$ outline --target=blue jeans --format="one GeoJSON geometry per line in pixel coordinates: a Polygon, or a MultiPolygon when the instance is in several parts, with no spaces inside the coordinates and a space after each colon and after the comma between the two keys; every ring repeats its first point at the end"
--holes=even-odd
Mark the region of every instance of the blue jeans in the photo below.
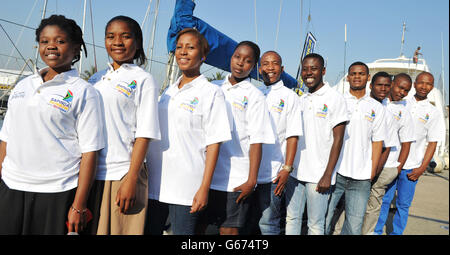
{"type": "Polygon", "coordinates": [[[284,191],[281,196],[276,196],[274,193],[277,183],[269,183],[265,184],[259,184],[254,192],[258,195],[257,196],[259,207],[262,214],[259,223],[259,227],[262,235],[279,235],[281,231],[280,226],[281,214],[281,210],[282,200],[284,195],[284,191]]]}
{"type": "Polygon", "coordinates": [[[374,233],[379,235],[383,234],[383,228],[386,222],[389,212],[390,205],[397,190],[396,206],[397,210],[394,216],[393,223],[393,230],[389,235],[402,235],[406,227],[408,217],[409,209],[413,200],[416,185],[418,181],[412,181],[407,178],[407,174],[411,173],[413,169],[403,169],[397,178],[389,185],[387,190],[383,198],[383,202],[381,207],[380,214],[377,224],[375,228],[374,233]]]}
{"type": "Polygon", "coordinates": [[[333,186],[327,193],[320,193],[316,191],[317,183],[307,183],[301,182],[300,184],[305,186],[305,190],[306,204],[308,219],[308,235],[324,235],[325,227],[325,222],[328,205],[328,202],[331,192],[334,188],[333,186]]]}
{"type": "Polygon", "coordinates": [[[168,204],[169,212],[169,218],[173,235],[194,235],[197,223],[203,211],[198,212],[194,213],[190,213],[191,206],[178,205],[174,204],[168,204]]]}
{"type": "Polygon", "coordinates": [[[287,183],[285,191],[287,208],[286,211],[286,224],[285,235],[301,235],[303,212],[306,200],[305,194],[305,185],[303,185],[296,179],[291,176],[290,175],[287,183]]]}
{"type": "Polygon", "coordinates": [[[328,210],[326,218],[326,234],[330,234],[332,220],[336,206],[343,195],[345,195],[345,220],[341,232],[342,235],[361,235],[362,226],[371,188],[371,180],[357,180],[337,174],[335,190],[331,195],[328,207],[328,210]]]}

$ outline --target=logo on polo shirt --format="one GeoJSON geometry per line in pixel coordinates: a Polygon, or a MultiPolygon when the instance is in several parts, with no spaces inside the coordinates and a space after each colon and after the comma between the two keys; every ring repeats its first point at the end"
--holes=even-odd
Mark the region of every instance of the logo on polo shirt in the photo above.
{"type": "Polygon", "coordinates": [[[286,102],[282,99],[280,99],[280,101],[278,105],[276,104],[275,103],[272,107],[272,109],[275,111],[281,113],[283,110],[285,103],[286,102]]]}
{"type": "Polygon", "coordinates": [[[137,83],[134,79],[130,84],[126,85],[117,84],[116,87],[117,91],[118,91],[127,97],[130,97],[134,90],[136,89],[137,83]]]}
{"type": "Polygon", "coordinates": [[[372,108],[371,113],[370,115],[366,115],[365,118],[371,122],[373,122],[374,118],[375,120],[376,115],[374,110],[372,108]]]}
{"type": "Polygon", "coordinates": [[[399,115],[394,115],[394,117],[396,120],[400,120],[402,116],[402,112],[400,110],[398,114],[399,115]]]}
{"type": "Polygon", "coordinates": [[[232,104],[233,106],[241,111],[243,111],[246,107],[248,104],[248,99],[245,95],[242,101],[234,101],[232,104]]]}
{"type": "Polygon", "coordinates": [[[424,123],[425,123],[429,120],[429,116],[430,117],[428,113],[427,113],[424,118],[419,117],[419,120],[424,123]]]}
{"type": "Polygon", "coordinates": [[[63,99],[59,99],[55,97],[52,97],[49,102],[49,104],[63,112],[67,112],[70,109],[72,100],[73,100],[73,92],[72,92],[69,90],[68,90],[65,96],[59,96],[63,99]]]}
{"type": "Polygon", "coordinates": [[[188,102],[190,103],[181,103],[180,108],[182,108],[190,112],[193,112],[198,104],[199,102],[199,101],[198,97],[194,97],[191,101],[188,102]]]}
{"type": "Polygon", "coordinates": [[[316,115],[317,117],[324,118],[327,116],[328,112],[328,106],[325,104],[324,104],[322,109],[317,112],[316,115]]]}

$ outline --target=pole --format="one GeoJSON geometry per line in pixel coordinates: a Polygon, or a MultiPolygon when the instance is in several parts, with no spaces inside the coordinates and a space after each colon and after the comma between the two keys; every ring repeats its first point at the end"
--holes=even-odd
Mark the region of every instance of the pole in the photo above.
{"type": "Polygon", "coordinates": [[[151,72],[152,65],[153,59],[154,44],[155,36],[156,27],[158,14],[159,6],[160,1],[158,0],[157,0],[155,10],[155,15],[152,30],[152,39],[150,51],[150,59],[149,68],[149,72],[151,72]]]}
{"type": "MultiPolygon", "coordinates": [[[[35,70],[37,70],[37,63],[39,52],[39,46],[36,47],[35,59],[34,66],[35,70]]],[[[46,9],[47,7],[47,2],[49,1],[45,0],[44,3],[43,11],[42,13],[41,20],[45,18],[46,9]]]]}
{"type": "Polygon", "coordinates": [[[445,99],[445,86],[444,67],[444,47],[443,36],[443,32],[441,32],[441,43],[442,61],[442,71],[441,69],[442,75],[441,73],[442,79],[442,89],[443,99],[444,111],[445,109],[446,102],[445,99]]]}
{"type": "MultiPolygon", "coordinates": [[[[82,33],[84,36],[85,22],[86,12],[86,8],[87,0],[84,0],[84,7],[83,16],[82,29],[82,33]]],[[[82,71],[82,66],[83,54],[80,54],[79,72],[81,75],[82,71]]]]}
{"type": "Polygon", "coordinates": [[[344,63],[343,76],[344,76],[342,80],[343,81],[342,88],[343,91],[342,92],[344,93],[345,75],[346,71],[346,52],[347,36],[347,26],[345,23],[344,34],[344,63]]]}
{"type": "Polygon", "coordinates": [[[93,52],[94,56],[94,64],[95,72],[97,72],[97,68],[96,55],[96,49],[94,37],[94,25],[93,21],[92,4],[92,0],[89,0],[90,12],[91,25],[92,35],[93,52]]]}

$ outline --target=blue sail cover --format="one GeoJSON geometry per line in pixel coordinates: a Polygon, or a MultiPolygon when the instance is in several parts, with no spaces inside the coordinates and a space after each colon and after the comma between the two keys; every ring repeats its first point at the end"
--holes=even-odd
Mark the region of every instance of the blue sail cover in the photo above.
{"type": "MultiPolygon", "coordinates": [[[[235,48],[238,43],[197,17],[193,16],[193,11],[195,7],[195,3],[191,0],[177,0],[175,6],[173,15],[167,37],[167,46],[168,52],[174,52],[176,47],[176,37],[178,32],[185,28],[196,28],[208,41],[210,47],[210,51],[205,62],[210,65],[225,71],[230,72],[230,60],[235,48]]],[[[284,72],[283,72],[281,76],[285,86],[292,89],[294,88],[298,88],[298,83],[296,79],[284,72]]],[[[257,71],[255,67],[250,74],[252,78],[257,79],[257,71]]]]}

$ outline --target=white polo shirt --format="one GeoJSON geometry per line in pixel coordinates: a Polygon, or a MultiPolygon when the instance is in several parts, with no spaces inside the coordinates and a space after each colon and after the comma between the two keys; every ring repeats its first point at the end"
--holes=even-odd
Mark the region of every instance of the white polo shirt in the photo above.
{"type": "Polygon", "coordinates": [[[262,91],[266,98],[266,103],[269,111],[270,119],[275,130],[275,144],[263,144],[262,158],[258,175],[258,184],[269,183],[275,179],[285,161],[286,155],[286,139],[295,136],[300,136],[303,134],[302,125],[302,117],[299,105],[299,96],[292,90],[284,86],[283,80],[281,80],[275,84],[268,86],[263,85],[259,89],[262,91]]]}
{"type": "Polygon", "coordinates": [[[192,205],[192,201],[202,182],[204,172],[207,146],[213,144],[220,143],[231,139],[230,130],[225,101],[223,93],[218,87],[210,83],[202,74],[201,75],[194,80],[186,84],[180,90],[178,86],[182,76],[162,94],[159,101],[159,118],[161,130],[161,140],[150,143],[147,159],[149,163],[149,198],[172,204],[176,204],[188,206],[192,205]]]}
{"type": "Polygon", "coordinates": [[[346,126],[345,137],[341,151],[341,154],[337,163],[336,168],[338,173],[344,176],[359,180],[367,180],[371,178],[372,168],[372,142],[381,141],[385,140],[386,136],[385,109],[380,103],[366,94],[363,98],[358,99],[348,92],[343,95],[346,100],[350,118],[350,123],[346,126]]]}
{"type": "Polygon", "coordinates": [[[416,140],[412,143],[408,157],[403,168],[404,169],[413,169],[419,167],[422,163],[427,145],[428,142],[438,142],[442,140],[443,135],[445,132],[445,123],[442,116],[434,105],[432,105],[428,99],[417,101],[414,97],[406,99],[406,107],[410,112],[413,119],[415,136],[416,140]]]}
{"type": "Polygon", "coordinates": [[[395,145],[390,146],[390,152],[387,160],[384,167],[388,167],[393,168],[398,167],[400,164],[398,160],[401,148],[401,143],[410,142],[415,141],[414,126],[412,121],[412,117],[410,113],[406,108],[406,100],[396,101],[391,101],[387,98],[382,101],[382,105],[386,107],[386,116],[391,116],[394,121],[395,125],[389,128],[388,125],[388,131],[391,137],[392,135],[396,141],[395,145]]]}
{"type": "MultiPolygon", "coordinates": [[[[100,150],[104,147],[103,124],[99,97],[95,90],[90,84],[79,78],[77,70],[73,69],[57,75],[50,81],[44,82],[40,74],[34,74],[20,81],[12,91],[8,103],[8,108],[0,134],[0,139],[7,142],[6,156],[2,165],[2,178],[9,188],[29,192],[53,193],[66,191],[77,187],[80,162],[82,153],[100,150]]],[[[41,73],[47,71],[42,69],[41,73]]]]}
{"type": "MultiPolygon", "coordinates": [[[[303,118],[304,135],[299,140],[298,144],[294,170],[291,174],[292,177],[305,182],[318,183],[322,177],[325,171],[327,166],[332,145],[334,140],[333,133],[333,129],[336,125],[349,120],[346,103],[343,95],[331,88],[327,82],[321,88],[313,93],[308,92],[302,95],[300,102],[303,118]]],[[[337,172],[333,171],[332,180],[332,185],[335,185],[336,173],[337,172]]]]}
{"type": "Polygon", "coordinates": [[[160,139],[160,133],[158,117],[158,102],[159,88],[151,75],[140,67],[134,64],[124,64],[116,70],[109,64],[109,68],[93,75],[89,80],[94,86],[100,94],[104,111],[106,142],[105,148],[100,151],[98,159],[98,164],[96,180],[119,180],[128,173],[131,160],[131,156],[135,139],[140,137],[154,139],[160,139]]]}
{"type": "Polygon", "coordinates": [[[238,187],[248,180],[249,172],[249,152],[251,144],[262,143],[275,143],[275,135],[271,123],[269,114],[263,93],[252,84],[249,79],[244,80],[234,85],[229,82],[229,74],[225,80],[214,82],[220,86],[225,96],[227,108],[228,117],[230,121],[232,140],[222,144],[211,186],[211,189],[232,192],[234,188],[238,187]]]}

